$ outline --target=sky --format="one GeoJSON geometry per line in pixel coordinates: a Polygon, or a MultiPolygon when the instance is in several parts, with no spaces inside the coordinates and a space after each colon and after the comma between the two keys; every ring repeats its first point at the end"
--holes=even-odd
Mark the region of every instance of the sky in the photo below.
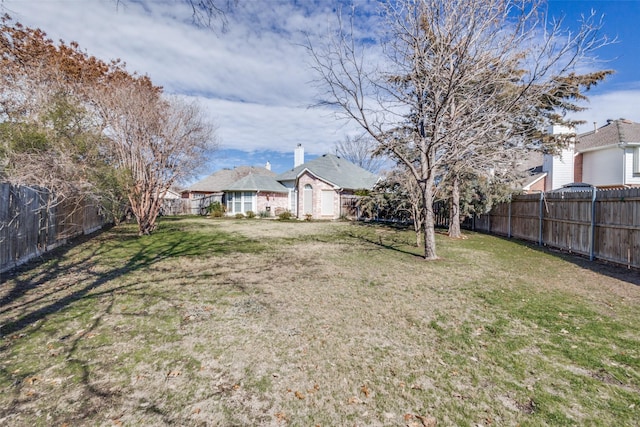
{"type": "MultiPolygon", "coordinates": [[[[299,143],[305,148],[305,161],[326,153],[335,153],[335,143],[360,133],[356,125],[336,118],[334,112],[327,108],[316,107],[320,93],[305,44],[318,45],[323,41],[336,18],[336,11],[345,0],[240,0],[226,16],[225,29],[217,21],[212,29],[194,25],[191,6],[179,0],[1,0],[0,7],[16,20],[29,27],[43,29],[52,40],[75,41],[89,54],[105,60],[118,58],[126,62],[128,70],[147,75],[167,92],[196,99],[216,126],[220,148],[210,159],[200,177],[220,169],[243,165],[264,166],[268,160],[276,173],[293,168],[293,151],[299,143]]],[[[581,16],[594,12],[603,18],[602,34],[617,41],[598,50],[598,61],[591,67],[615,70],[615,74],[589,92],[589,109],[574,116],[587,122],[577,129],[579,133],[604,125],[607,119],[625,118],[640,122],[640,60],[640,0],[609,0],[593,1],[549,0],[549,16],[563,17],[566,29],[575,29],[581,16]]],[[[362,13],[358,31],[375,31],[375,14],[362,13]]],[[[354,4],[361,11],[374,11],[375,0],[355,0],[354,4]]]]}

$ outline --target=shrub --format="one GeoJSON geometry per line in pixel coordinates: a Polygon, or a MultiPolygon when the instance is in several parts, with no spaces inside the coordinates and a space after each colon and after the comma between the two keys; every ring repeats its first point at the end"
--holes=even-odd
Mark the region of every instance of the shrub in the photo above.
{"type": "Polygon", "coordinates": [[[247,211],[246,213],[246,217],[252,219],[250,218],[255,218],[256,214],[252,211],[247,211]]]}
{"type": "Polygon", "coordinates": [[[293,216],[291,212],[289,211],[285,211],[281,213],[278,216],[280,220],[290,220],[292,217],[293,216]]]}
{"type": "Polygon", "coordinates": [[[223,216],[225,211],[225,206],[223,205],[218,201],[217,201],[210,204],[209,205],[206,209],[208,214],[212,216],[213,217],[219,218],[223,216]]]}
{"type": "Polygon", "coordinates": [[[260,218],[269,218],[270,216],[270,212],[266,211],[260,211],[258,214],[260,218]]]}
{"type": "Polygon", "coordinates": [[[305,221],[311,221],[312,219],[312,214],[308,213],[306,214],[305,215],[305,221]]]}
{"type": "Polygon", "coordinates": [[[242,219],[246,216],[245,215],[241,213],[237,213],[235,216],[236,219],[242,219]]]}

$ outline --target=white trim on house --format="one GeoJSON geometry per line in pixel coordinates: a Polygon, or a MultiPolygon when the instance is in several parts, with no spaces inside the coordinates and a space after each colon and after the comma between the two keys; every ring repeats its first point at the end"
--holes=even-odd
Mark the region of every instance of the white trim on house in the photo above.
{"type": "Polygon", "coordinates": [[[632,171],[634,177],[640,175],[640,146],[634,146],[636,147],[632,147],[633,153],[633,167],[632,171]]]}
{"type": "Polygon", "coordinates": [[[317,175],[307,168],[304,168],[296,177],[296,186],[300,177],[307,173],[313,177],[318,180],[320,180],[332,186],[333,186],[334,190],[338,190],[342,188],[341,187],[334,183],[328,180],[317,175]]]}
{"type": "Polygon", "coordinates": [[[528,191],[532,188],[531,187],[540,181],[544,179],[549,175],[547,174],[549,173],[545,172],[541,174],[541,175],[525,186],[523,186],[523,190],[528,191]]]}

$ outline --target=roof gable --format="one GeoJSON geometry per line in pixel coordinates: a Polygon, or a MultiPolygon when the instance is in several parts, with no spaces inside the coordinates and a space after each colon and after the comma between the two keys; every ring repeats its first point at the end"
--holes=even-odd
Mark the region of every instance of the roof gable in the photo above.
{"type": "Polygon", "coordinates": [[[576,151],[580,152],[625,143],[640,143],[640,123],[635,123],[629,120],[623,119],[609,121],[606,125],[595,130],[577,136],[576,151]]]}
{"type": "Polygon", "coordinates": [[[277,181],[274,177],[255,174],[250,174],[224,188],[224,191],[262,191],[267,192],[288,193],[289,190],[277,181]]]}
{"type": "Polygon", "coordinates": [[[232,169],[223,169],[216,172],[195,183],[186,189],[190,191],[222,192],[224,190],[232,184],[244,177],[251,174],[274,177],[277,174],[263,167],[247,166],[239,166],[232,169]]]}
{"type": "Polygon", "coordinates": [[[277,181],[288,181],[297,179],[302,174],[307,171],[320,179],[340,188],[347,189],[370,189],[376,184],[378,177],[370,172],[340,157],[330,154],[325,154],[301,165],[276,177],[277,181]]]}

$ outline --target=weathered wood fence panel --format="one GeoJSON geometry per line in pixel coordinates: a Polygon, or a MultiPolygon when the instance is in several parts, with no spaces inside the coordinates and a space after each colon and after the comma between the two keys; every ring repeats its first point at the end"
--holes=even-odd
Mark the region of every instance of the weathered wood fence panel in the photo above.
{"type": "Polygon", "coordinates": [[[590,256],[591,240],[592,192],[547,193],[543,201],[543,244],[590,256]]]}
{"type": "Polygon", "coordinates": [[[175,199],[167,199],[163,200],[163,204],[160,213],[164,216],[182,215],[199,214],[200,212],[199,199],[194,200],[188,199],[177,198],[175,199]],[[191,206],[195,204],[195,206],[191,206]]]}
{"type": "Polygon", "coordinates": [[[591,259],[601,259],[631,267],[640,267],[640,188],[618,190],[605,190],[574,192],[555,192],[513,196],[512,201],[496,204],[489,213],[475,217],[472,223],[475,230],[521,239],[587,256],[591,259]]]}
{"type": "Polygon", "coordinates": [[[340,215],[347,218],[360,219],[360,213],[358,205],[358,201],[361,196],[351,195],[341,195],[341,200],[340,215]]]}
{"type": "Polygon", "coordinates": [[[518,203],[511,203],[510,218],[511,228],[510,233],[510,237],[537,242],[540,240],[541,224],[539,220],[540,216],[541,202],[541,198],[539,194],[522,195],[518,199],[518,203]]]}
{"type": "Polygon", "coordinates": [[[86,202],[81,204],[70,202],[57,203],[53,194],[47,189],[18,186],[14,186],[7,183],[0,183],[0,272],[4,272],[64,243],[70,238],[83,234],[88,234],[100,228],[110,221],[100,211],[97,205],[86,202]]]}
{"type": "Polygon", "coordinates": [[[596,242],[595,257],[606,260],[631,266],[640,266],[640,188],[626,190],[614,190],[598,193],[598,201],[595,207],[595,213],[596,223],[594,237],[596,242]]]}

